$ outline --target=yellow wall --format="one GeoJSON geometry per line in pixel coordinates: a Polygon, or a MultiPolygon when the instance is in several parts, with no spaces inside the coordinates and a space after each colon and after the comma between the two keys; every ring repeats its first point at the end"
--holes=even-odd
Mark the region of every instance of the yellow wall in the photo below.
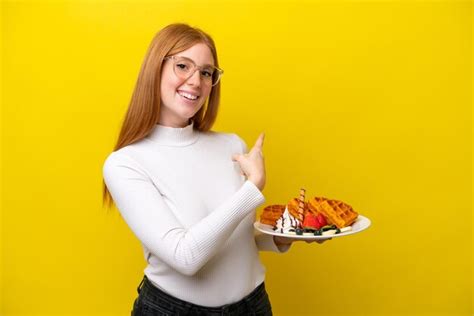
{"type": "Polygon", "coordinates": [[[1,315],[128,315],[145,265],[140,245],[116,211],[108,215],[101,207],[101,175],[103,162],[113,146],[147,46],[157,30],[171,22],[187,22],[211,33],[218,46],[221,66],[225,69],[221,112],[215,130],[238,132],[251,146],[261,130],[266,132],[265,152],[269,179],[265,192],[268,203],[286,203],[303,185],[309,194],[341,199],[372,220],[373,226],[364,233],[319,244],[297,244],[285,255],[262,253],[262,259],[267,268],[267,285],[276,315],[472,315],[472,132],[471,85],[472,5],[470,1],[369,1],[365,2],[333,1],[129,1],[4,1],[2,23],[3,87],[2,122],[3,144],[3,190],[1,315]]]}

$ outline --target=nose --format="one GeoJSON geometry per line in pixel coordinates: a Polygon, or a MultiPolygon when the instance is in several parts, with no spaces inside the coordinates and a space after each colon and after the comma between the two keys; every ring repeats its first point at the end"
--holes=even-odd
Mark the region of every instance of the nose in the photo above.
{"type": "Polygon", "coordinates": [[[188,84],[199,87],[200,85],[201,80],[200,71],[199,69],[196,69],[193,73],[186,81],[188,84]]]}

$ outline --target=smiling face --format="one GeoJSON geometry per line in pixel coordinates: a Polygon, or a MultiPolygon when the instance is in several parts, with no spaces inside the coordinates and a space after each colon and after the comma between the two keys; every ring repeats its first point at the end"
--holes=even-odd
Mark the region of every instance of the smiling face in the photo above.
{"type": "MultiPolygon", "coordinates": [[[[159,124],[171,127],[186,127],[189,123],[189,119],[193,117],[203,106],[211,91],[212,85],[206,82],[201,76],[201,71],[197,70],[187,79],[182,79],[178,77],[173,69],[175,61],[174,59],[166,59],[163,64],[160,89],[161,95],[161,103],[159,124]]],[[[174,55],[177,57],[185,57],[193,61],[198,67],[204,65],[214,65],[214,61],[212,53],[208,46],[202,43],[198,43],[188,49],[174,55]]]]}

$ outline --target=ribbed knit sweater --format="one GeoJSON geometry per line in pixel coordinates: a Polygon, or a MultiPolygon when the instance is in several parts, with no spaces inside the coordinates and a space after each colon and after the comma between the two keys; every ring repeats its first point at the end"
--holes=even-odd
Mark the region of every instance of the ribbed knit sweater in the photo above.
{"type": "Polygon", "coordinates": [[[279,252],[271,236],[256,234],[253,227],[255,208],[264,203],[264,197],[256,186],[241,175],[239,164],[231,160],[232,154],[248,152],[245,143],[235,134],[196,131],[192,123],[184,128],[175,128],[157,125],[148,136],[140,141],[117,150],[108,156],[103,167],[104,180],[121,215],[143,246],[145,258],[148,264],[144,273],[155,286],[180,299],[196,304],[207,306],[218,306],[238,301],[248,294],[264,281],[265,269],[259,260],[258,249],[279,252]]]}

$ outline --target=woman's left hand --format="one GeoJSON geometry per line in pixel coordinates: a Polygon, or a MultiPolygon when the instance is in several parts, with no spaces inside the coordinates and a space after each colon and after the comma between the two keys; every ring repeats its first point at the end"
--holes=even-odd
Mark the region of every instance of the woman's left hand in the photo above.
{"type": "Polygon", "coordinates": [[[296,241],[306,241],[307,243],[311,243],[316,242],[320,244],[321,244],[328,240],[329,240],[333,239],[330,237],[322,239],[311,240],[300,238],[290,238],[278,236],[274,236],[274,241],[277,246],[280,245],[289,245],[296,241]]]}

